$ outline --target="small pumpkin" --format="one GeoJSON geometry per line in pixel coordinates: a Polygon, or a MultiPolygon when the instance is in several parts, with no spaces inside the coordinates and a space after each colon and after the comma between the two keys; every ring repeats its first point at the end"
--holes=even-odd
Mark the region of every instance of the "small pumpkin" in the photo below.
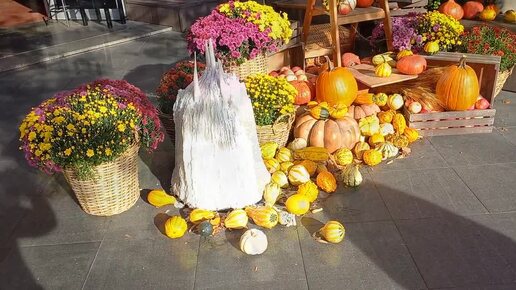
{"type": "Polygon", "coordinates": [[[422,109],[422,105],[419,102],[415,101],[413,102],[411,102],[408,107],[408,111],[411,113],[416,114],[420,113],[422,109]]]}
{"type": "Polygon", "coordinates": [[[342,148],[338,150],[334,153],[334,156],[337,164],[342,166],[350,164],[353,162],[353,154],[350,149],[346,148],[342,148]]]}
{"type": "Polygon", "coordinates": [[[228,214],[224,220],[224,227],[228,228],[229,229],[241,229],[246,227],[248,222],[248,217],[246,212],[242,209],[236,209],[228,213],[228,214]]]}
{"type": "Polygon", "coordinates": [[[409,143],[407,136],[403,135],[393,134],[386,136],[386,141],[390,142],[396,146],[396,147],[401,148],[407,147],[409,143]]]}
{"type": "Polygon", "coordinates": [[[372,100],[376,105],[381,107],[386,105],[388,100],[388,95],[384,93],[378,93],[373,95],[372,100]]]}
{"type": "Polygon", "coordinates": [[[345,229],[343,225],[337,221],[328,221],[318,232],[325,240],[331,243],[339,243],[344,239],[345,233],[345,229]]]}
{"type": "Polygon", "coordinates": [[[408,56],[404,57],[398,61],[396,67],[398,71],[404,74],[411,75],[417,75],[421,73],[426,69],[427,65],[426,59],[423,57],[419,55],[410,55],[412,56],[408,56]]]}
{"type": "Polygon", "coordinates": [[[274,158],[277,148],[278,150],[279,145],[275,142],[270,141],[265,143],[260,146],[262,157],[265,160],[274,158]]]}
{"type": "Polygon", "coordinates": [[[211,221],[204,221],[200,223],[198,227],[199,234],[204,237],[210,236],[213,232],[213,225],[209,222],[211,221]]]}
{"type": "Polygon", "coordinates": [[[370,166],[375,166],[381,163],[383,157],[381,153],[379,151],[372,149],[368,150],[363,153],[363,159],[366,164],[370,166]]]}
{"type": "Polygon", "coordinates": [[[195,224],[199,223],[203,221],[212,219],[216,216],[215,212],[209,210],[199,209],[195,209],[190,212],[189,217],[190,222],[194,223],[195,224]]]}
{"type": "Polygon", "coordinates": [[[419,138],[419,135],[418,130],[417,130],[413,128],[409,128],[407,127],[404,132],[404,134],[407,138],[410,144],[411,143],[415,141],[419,138]]]}
{"type": "Polygon", "coordinates": [[[439,8],[439,12],[450,16],[458,20],[462,19],[463,15],[464,15],[464,11],[460,5],[453,0],[448,0],[440,5],[439,8]]]}
{"type": "Polygon", "coordinates": [[[317,167],[318,166],[316,162],[309,160],[303,160],[297,164],[304,166],[307,170],[310,176],[312,176],[316,173],[317,167]]]}
{"type": "Polygon", "coordinates": [[[160,189],[156,189],[149,192],[147,199],[150,204],[156,207],[160,207],[174,204],[177,200],[172,196],[167,194],[164,190],[160,189]]]}
{"type": "Polygon", "coordinates": [[[459,111],[460,110],[466,110],[474,105],[479,95],[479,85],[477,76],[474,70],[466,64],[466,57],[463,56],[458,65],[452,65],[447,67],[438,80],[436,86],[436,94],[438,98],[444,105],[447,110],[459,111]]]}
{"type": "Polygon", "coordinates": [[[474,19],[478,14],[484,10],[484,6],[480,3],[476,1],[467,1],[467,2],[463,4],[462,9],[463,7],[464,14],[463,18],[468,19],[474,19]]]}
{"type": "Polygon", "coordinates": [[[282,171],[280,171],[278,170],[271,175],[271,181],[279,186],[279,187],[284,188],[288,187],[289,184],[287,174],[282,171]]]}
{"type": "Polygon", "coordinates": [[[398,152],[399,154],[399,149],[393,144],[389,142],[385,142],[380,144],[374,149],[382,153],[382,160],[384,160],[397,156],[398,152]]]}
{"type": "Polygon", "coordinates": [[[317,166],[316,174],[320,174],[319,173],[324,171],[328,171],[328,169],[325,164],[321,163],[320,162],[317,166]]]}
{"type": "Polygon", "coordinates": [[[306,168],[302,165],[293,165],[289,171],[288,176],[289,180],[292,185],[297,186],[306,182],[310,180],[310,175],[306,168]]]}
{"type": "Polygon", "coordinates": [[[394,116],[396,114],[395,110],[389,110],[387,111],[383,111],[379,113],[378,112],[378,117],[381,124],[386,123],[391,123],[394,116]]]}
{"type": "Polygon", "coordinates": [[[359,166],[355,164],[351,164],[346,166],[344,170],[342,171],[341,176],[344,185],[345,185],[349,187],[354,187],[358,186],[362,183],[363,179],[362,175],[359,170],[359,166]]]}
{"type": "Polygon", "coordinates": [[[279,170],[280,166],[280,162],[277,160],[273,158],[274,159],[266,159],[264,162],[266,168],[271,174],[278,170],[279,170]]]}
{"type": "Polygon", "coordinates": [[[346,106],[342,105],[337,105],[334,107],[330,108],[330,117],[334,119],[341,119],[345,117],[347,115],[348,109],[346,106]]]}
{"type": "Polygon", "coordinates": [[[373,134],[378,133],[380,129],[379,124],[379,119],[374,115],[373,115],[360,119],[359,123],[359,127],[362,134],[362,135],[367,136],[372,136],[373,134]]]}
{"type": "Polygon", "coordinates": [[[399,94],[393,94],[389,96],[387,104],[390,109],[395,111],[399,109],[403,106],[404,103],[403,96],[399,94]]]}
{"type": "Polygon", "coordinates": [[[395,55],[391,52],[387,52],[387,53],[380,54],[373,56],[372,61],[373,65],[377,66],[382,64],[385,63],[389,64],[391,66],[396,66],[396,62],[394,59],[395,55]]]}
{"type": "Polygon", "coordinates": [[[399,60],[404,57],[406,56],[410,56],[414,54],[413,53],[411,50],[400,50],[402,51],[398,52],[397,56],[397,60],[399,60]]]}
{"type": "Polygon", "coordinates": [[[336,179],[332,173],[328,171],[323,171],[318,174],[316,178],[316,183],[319,188],[328,193],[331,193],[335,191],[337,187],[336,179]]]}
{"type": "Polygon", "coordinates": [[[512,10],[507,10],[504,15],[504,21],[510,23],[516,23],[516,11],[512,10]]]}
{"type": "Polygon", "coordinates": [[[274,182],[270,182],[270,183],[266,185],[263,192],[263,196],[265,203],[265,205],[272,206],[275,204],[278,198],[281,194],[282,192],[280,186],[274,182]]]}
{"type": "Polygon", "coordinates": [[[356,119],[354,120],[359,120],[363,118],[371,115],[375,115],[381,111],[377,104],[365,104],[363,105],[353,105],[348,108],[348,111],[347,116],[356,119]]]}
{"type": "Polygon", "coordinates": [[[347,52],[343,54],[341,60],[343,66],[346,67],[350,67],[361,64],[360,58],[355,54],[353,53],[347,52]]]}
{"type": "Polygon", "coordinates": [[[275,209],[269,206],[260,206],[256,207],[252,206],[253,207],[245,207],[245,211],[250,219],[251,218],[256,225],[266,228],[270,229],[277,225],[278,221],[278,214],[275,209]]]}
{"type": "Polygon", "coordinates": [[[281,163],[284,162],[293,161],[292,151],[289,149],[285,147],[283,147],[279,149],[275,157],[275,159],[281,163]]]}
{"type": "Polygon", "coordinates": [[[371,149],[369,144],[365,142],[358,142],[355,146],[353,150],[354,153],[357,158],[361,160],[363,157],[363,153],[368,150],[371,149]]]}
{"type": "Polygon", "coordinates": [[[353,102],[357,95],[358,89],[358,85],[356,80],[347,68],[341,67],[334,68],[332,64],[327,57],[328,68],[320,73],[316,81],[316,99],[320,102],[327,102],[331,106],[342,104],[349,107],[353,102]]]}
{"type": "Polygon", "coordinates": [[[307,183],[302,184],[298,187],[297,194],[305,195],[308,198],[309,202],[313,202],[317,199],[319,191],[317,186],[314,182],[310,181],[306,182],[307,183]]]}
{"type": "Polygon", "coordinates": [[[390,134],[394,134],[395,132],[393,125],[389,123],[382,123],[384,124],[380,124],[380,133],[382,136],[386,136],[390,134]]]}
{"type": "Polygon", "coordinates": [[[378,65],[375,70],[375,75],[379,77],[389,77],[392,73],[392,67],[387,63],[383,63],[379,65],[378,65]]]}
{"type": "Polygon", "coordinates": [[[297,94],[294,99],[294,104],[298,105],[302,105],[307,103],[311,100],[312,96],[311,95],[311,91],[307,81],[303,81],[295,80],[289,83],[295,87],[297,91],[297,94]]]}
{"type": "Polygon", "coordinates": [[[266,235],[261,230],[257,229],[249,229],[241,236],[240,241],[240,247],[241,251],[249,255],[257,255],[261,254],[266,251],[268,245],[268,241],[266,235]]]}
{"type": "Polygon", "coordinates": [[[282,162],[280,165],[280,169],[283,173],[287,174],[290,169],[294,164],[294,163],[289,161],[287,162],[282,162]]]}
{"type": "Polygon", "coordinates": [[[373,98],[374,94],[370,93],[362,93],[364,94],[359,94],[356,99],[355,98],[354,104],[360,105],[369,104],[373,104],[373,98]]]}
{"type": "Polygon", "coordinates": [[[177,216],[170,217],[165,223],[165,233],[168,237],[173,239],[182,237],[185,233],[187,229],[187,225],[186,220],[185,221],[182,217],[175,215],[177,216]]]}
{"type": "Polygon", "coordinates": [[[430,54],[432,54],[436,53],[440,50],[439,45],[440,44],[436,41],[430,41],[426,43],[424,47],[424,51],[430,54]]]}
{"type": "Polygon", "coordinates": [[[497,15],[496,9],[491,5],[489,5],[479,14],[479,18],[484,21],[491,21],[495,19],[497,15]]]}
{"type": "Polygon", "coordinates": [[[398,134],[403,134],[407,126],[405,117],[401,114],[400,113],[396,113],[393,119],[392,124],[395,130],[398,134]]]}
{"type": "Polygon", "coordinates": [[[294,151],[297,150],[302,149],[307,147],[307,140],[303,138],[295,138],[288,146],[288,148],[294,151]]]}
{"type": "Polygon", "coordinates": [[[368,142],[369,143],[371,147],[375,147],[377,144],[385,142],[384,136],[380,133],[376,133],[369,137],[368,142]]]}
{"type": "Polygon", "coordinates": [[[317,105],[309,110],[310,114],[314,119],[321,120],[325,120],[329,118],[330,117],[330,113],[329,109],[325,106],[321,105],[317,105]]]}
{"type": "Polygon", "coordinates": [[[374,2],[374,0],[357,0],[357,7],[362,8],[367,8],[371,6],[374,2]]]}
{"type": "Polygon", "coordinates": [[[285,204],[287,211],[293,214],[298,215],[302,215],[308,212],[308,211],[310,207],[310,203],[309,199],[306,195],[300,194],[295,194],[291,196],[286,200],[285,204]]]}

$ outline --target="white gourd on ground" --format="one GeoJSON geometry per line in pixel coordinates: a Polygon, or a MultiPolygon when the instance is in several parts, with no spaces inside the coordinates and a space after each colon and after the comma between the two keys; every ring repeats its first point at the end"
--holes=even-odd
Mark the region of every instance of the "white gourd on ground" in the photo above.
{"type": "Polygon", "coordinates": [[[271,179],[263,163],[256,133],[256,127],[251,102],[247,94],[245,86],[235,75],[224,73],[222,66],[215,58],[213,46],[210,40],[206,45],[206,69],[202,76],[198,79],[196,67],[194,73],[194,80],[186,89],[179,92],[174,107],[174,115],[176,138],[175,166],[172,178],[172,191],[178,194],[179,198],[190,207],[217,210],[232,208],[241,208],[258,202],[261,198],[264,187],[271,179]]]}

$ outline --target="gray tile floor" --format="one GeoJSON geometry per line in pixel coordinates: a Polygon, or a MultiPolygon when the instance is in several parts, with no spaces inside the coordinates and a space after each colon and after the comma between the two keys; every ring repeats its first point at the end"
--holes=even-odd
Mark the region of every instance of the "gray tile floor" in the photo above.
{"type": "MultiPolygon", "coordinates": [[[[28,110],[56,92],[102,77],[126,79],[150,93],[158,84],[160,75],[174,62],[185,57],[185,46],[180,34],[167,32],[155,36],[15,71],[0,74],[0,289],[266,289],[516,289],[516,121],[516,93],[503,92],[497,99],[497,130],[490,134],[436,137],[418,141],[413,147],[413,154],[408,158],[363,171],[365,180],[358,190],[341,188],[323,203],[324,211],[301,218],[296,228],[277,228],[266,230],[270,247],[261,257],[246,256],[238,250],[239,230],[204,239],[190,233],[179,241],[165,238],[158,225],[167,211],[172,214],[178,211],[172,208],[156,209],[141,200],[129,211],[113,217],[95,217],[85,214],[76,203],[62,176],[48,177],[28,167],[18,149],[17,126],[28,110]],[[345,241],[337,246],[316,243],[310,235],[329,219],[338,219],[344,223],[347,231],[345,241]]],[[[173,156],[172,145],[167,139],[154,154],[140,153],[140,179],[142,188],[169,187],[173,156]]]]}

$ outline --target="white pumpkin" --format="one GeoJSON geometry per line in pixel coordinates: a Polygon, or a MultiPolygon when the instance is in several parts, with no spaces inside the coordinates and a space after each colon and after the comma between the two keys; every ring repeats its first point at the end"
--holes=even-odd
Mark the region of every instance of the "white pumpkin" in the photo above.
{"type": "Polygon", "coordinates": [[[255,255],[262,254],[266,250],[268,245],[268,241],[265,233],[260,230],[256,229],[250,229],[243,234],[240,239],[240,247],[241,251],[249,255],[255,255]]]}
{"type": "Polygon", "coordinates": [[[282,171],[277,171],[273,173],[271,177],[271,180],[282,188],[285,188],[289,186],[289,183],[287,175],[282,171]]]}
{"type": "Polygon", "coordinates": [[[307,147],[307,140],[303,138],[295,138],[287,147],[292,150],[297,150],[302,149],[307,147]]]}
{"type": "Polygon", "coordinates": [[[266,205],[267,205],[271,206],[275,204],[282,191],[281,190],[280,186],[274,182],[270,182],[270,183],[266,185],[264,189],[263,196],[266,205]]]}
{"type": "Polygon", "coordinates": [[[380,132],[382,136],[386,136],[390,134],[395,134],[395,131],[393,125],[390,123],[382,123],[384,124],[380,124],[380,132]]]}
{"type": "Polygon", "coordinates": [[[403,96],[395,93],[396,94],[393,94],[388,97],[388,101],[387,104],[389,108],[393,110],[397,110],[401,108],[404,104],[403,96]]]}
{"type": "Polygon", "coordinates": [[[346,186],[353,187],[359,186],[362,182],[363,178],[359,170],[359,166],[355,164],[351,164],[347,166],[346,166],[341,175],[343,182],[346,186]]]}
{"type": "Polygon", "coordinates": [[[380,144],[374,149],[382,153],[382,160],[388,159],[394,157],[398,155],[399,151],[399,149],[394,145],[390,142],[385,142],[380,144]]]}

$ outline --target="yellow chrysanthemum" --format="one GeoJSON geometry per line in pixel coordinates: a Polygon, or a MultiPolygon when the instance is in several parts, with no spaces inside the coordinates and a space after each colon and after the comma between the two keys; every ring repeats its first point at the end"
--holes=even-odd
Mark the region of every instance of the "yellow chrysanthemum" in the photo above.
{"type": "Polygon", "coordinates": [[[94,156],[94,150],[90,149],[88,149],[86,153],[87,158],[88,157],[90,157],[94,156]]]}

